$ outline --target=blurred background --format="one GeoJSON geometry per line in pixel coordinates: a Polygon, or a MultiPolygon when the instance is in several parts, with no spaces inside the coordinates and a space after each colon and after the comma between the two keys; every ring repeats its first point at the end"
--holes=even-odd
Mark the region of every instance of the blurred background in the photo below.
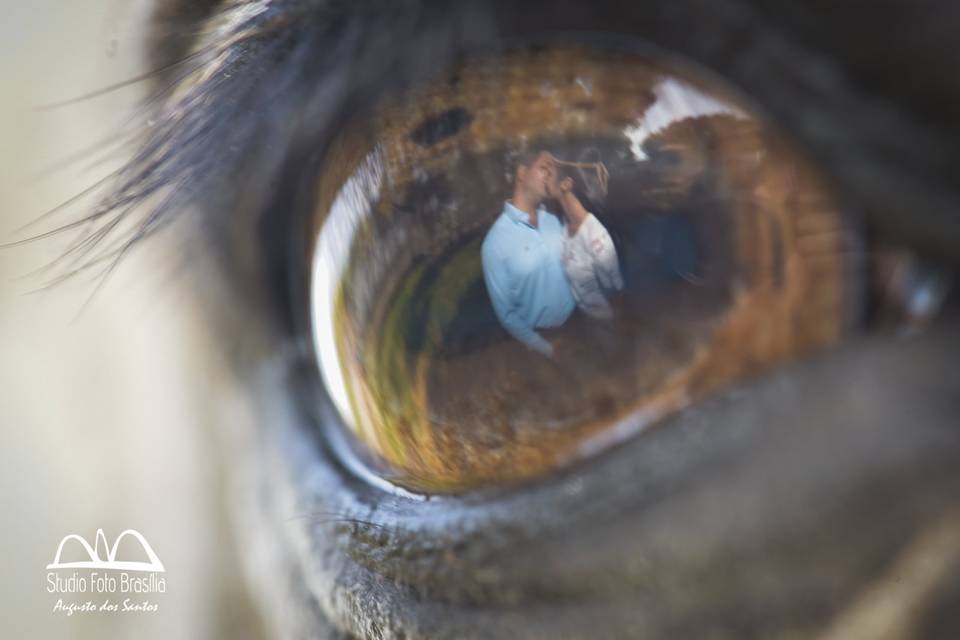
{"type": "MultiPolygon", "coordinates": [[[[61,235],[0,252],[0,501],[4,513],[0,536],[4,565],[0,580],[0,635],[9,638],[257,638],[260,628],[238,575],[236,553],[226,522],[219,460],[211,428],[212,402],[224,380],[193,304],[177,279],[193,277],[197,264],[183,266],[169,242],[135,254],[87,305],[97,281],[81,277],[37,293],[51,274],[29,274],[57,257],[71,238],[61,235]],[[91,541],[100,527],[111,543],[125,528],[141,531],[165,565],[166,593],[146,596],[160,607],[156,613],[78,613],[69,617],[53,610],[59,595],[47,593],[46,570],[62,537],[73,532],[91,541]]],[[[125,124],[144,89],[142,83],[48,110],[44,105],[66,101],[138,75],[142,70],[141,32],[146,3],[112,0],[15,2],[4,0],[0,27],[0,141],[0,242],[8,242],[70,221],[93,205],[93,200],[80,201],[60,215],[24,231],[19,228],[83,190],[119,165],[123,155],[102,143],[125,124]]]]}

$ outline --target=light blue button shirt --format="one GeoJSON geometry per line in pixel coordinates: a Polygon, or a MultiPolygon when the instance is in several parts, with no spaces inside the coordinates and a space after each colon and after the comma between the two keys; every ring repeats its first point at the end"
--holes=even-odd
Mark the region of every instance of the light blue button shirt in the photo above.
{"type": "Polygon", "coordinates": [[[534,329],[561,326],[575,309],[575,302],[561,264],[561,257],[564,228],[559,219],[543,208],[538,208],[538,226],[531,226],[528,215],[507,202],[502,213],[489,230],[482,244],[482,261],[485,281],[495,312],[504,328],[514,337],[540,353],[552,355],[552,346],[534,329]]]}

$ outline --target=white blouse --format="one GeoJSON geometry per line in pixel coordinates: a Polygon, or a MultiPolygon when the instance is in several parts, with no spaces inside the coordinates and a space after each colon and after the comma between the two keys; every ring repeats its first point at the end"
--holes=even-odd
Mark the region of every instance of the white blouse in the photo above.
{"type": "Polygon", "coordinates": [[[612,310],[604,293],[604,289],[623,289],[623,283],[615,247],[609,233],[594,215],[589,214],[572,237],[565,230],[562,254],[562,264],[575,300],[581,310],[592,317],[601,318],[612,318],[612,310]]]}

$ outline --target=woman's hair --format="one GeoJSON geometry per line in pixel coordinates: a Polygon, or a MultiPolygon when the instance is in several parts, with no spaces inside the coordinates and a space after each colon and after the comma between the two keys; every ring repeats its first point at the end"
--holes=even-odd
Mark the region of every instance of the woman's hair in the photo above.
{"type": "Polygon", "coordinates": [[[587,149],[579,154],[577,161],[573,162],[558,159],[556,165],[558,182],[570,177],[573,183],[573,192],[585,207],[592,212],[596,213],[597,208],[602,208],[607,194],[607,187],[608,173],[604,164],[600,161],[599,152],[594,149],[587,149]]]}

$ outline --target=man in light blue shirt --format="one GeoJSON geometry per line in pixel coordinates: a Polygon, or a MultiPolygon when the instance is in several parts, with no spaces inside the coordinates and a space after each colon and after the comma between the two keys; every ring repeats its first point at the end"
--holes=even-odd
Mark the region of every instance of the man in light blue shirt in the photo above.
{"type": "Polygon", "coordinates": [[[496,314],[506,331],[529,347],[547,356],[553,356],[553,346],[538,333],[535,329],[561,326],[569,317],[576,305],[561,263],[564,226],[558,218],[540,206],[548,194],[548,185],[554,170],[552,155],[546,152],[521,156],[517,164],[513,197],[505,203],[504,210],[487,233],[482,246],[482,262],[486,286],[496,314]]]}

